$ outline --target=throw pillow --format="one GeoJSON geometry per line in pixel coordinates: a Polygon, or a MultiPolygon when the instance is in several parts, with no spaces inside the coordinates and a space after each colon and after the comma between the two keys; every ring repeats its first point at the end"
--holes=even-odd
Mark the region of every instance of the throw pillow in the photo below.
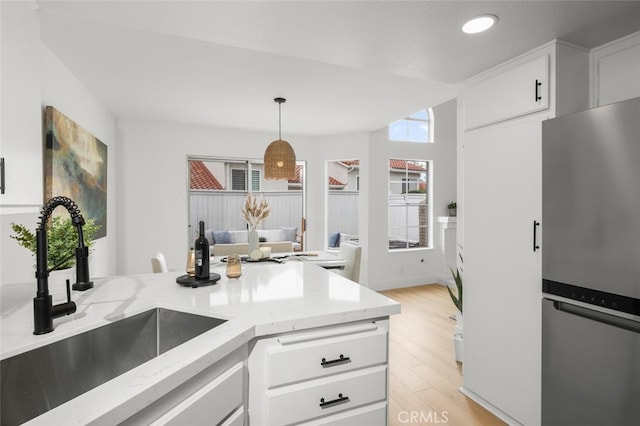
{"type": "Polygon", "coordinates": [[[329,247],[339,247],[340,243],[340,234],[341,233],[337,232],[329,235],[329,247]]]}
{"type": "Polygon", "coordinates": [[[229,232],[230,231],[213,231],[214,244],[230,244],[231,242],[231,236],[229,232]]]}
{"type": "Polygon", "coordinates": [[[281,229],[283,233],[283,241],[288,241],[297,242],[297,232],[298,228],[296,227],[281,227],[281,229]]]}

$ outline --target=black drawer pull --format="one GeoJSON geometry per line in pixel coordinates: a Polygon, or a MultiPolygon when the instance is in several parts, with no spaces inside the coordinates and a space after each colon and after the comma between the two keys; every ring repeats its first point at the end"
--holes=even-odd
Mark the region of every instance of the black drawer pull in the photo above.
{"type": "Polygon", "coordinates": [[[325,368],[333,366],[340,365],[351,362],[350,357],[346,357],[342,354],[341,353],[339,357],[340,358],[328,361],[327,362],[326,358],[322,358],[321,363],[321,367],[325,368]]]}
{"type": "Polygon", "coordinates": [[[325,398],[321,398],[319,406],[324,409],[325,408],[329,408],[338,405],[346,403],[350,401],[349,398],[340,393],[337,399],[325,402],[325,398]]]}

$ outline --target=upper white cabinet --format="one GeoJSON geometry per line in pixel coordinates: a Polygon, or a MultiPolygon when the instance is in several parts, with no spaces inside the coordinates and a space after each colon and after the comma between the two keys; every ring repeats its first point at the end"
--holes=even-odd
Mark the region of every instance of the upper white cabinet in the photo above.
{"type": "Polygon", "coordinates": [[[542,54],[532,59],[515,65],[496,74],[490,74],[483,80],[465,89],[463,98],[464,118],[464,129],[468,130],[535,112],[547,109],[549,105],[549,55],[542,54]]]}
{"type": "Polygon", "coordinates": [[[42,122],[39,65],[39,26],[34,2],[0,2],[1,28],[1,64],[0,157],[4,158],[5,176],[4,193],[0,195],[0,207],[23,206],[34,206],[42,204],[42,122]]]}
{"type": "Polygon", "coordinates": [[[592,50],[593,98],[593,103],[595,107],[625,100],[640,96],[640,32],[639,32],[592,50]]]}
{"type": "Polygon", "coordinates": [[[534,232],[540,236],[541,209],[542,197],[541,131],[542,121],[557,115],[589,108],[588,51],[560,42],[552,42],[467,81],[461,93],[459,117],[465,121],[459,124],[463,194],[458,196],[464,222],[464,253],[463,276],[465,289],[464,310],[465,323],[464,346],[464,391],[498,409],[515,424],[540,425],[541,396],[541,263],[539,246],[544,250],[544,241],[534,240],[534,232]],[[533,103],[535,79],[542,79],[539,105],[533,103]]]}

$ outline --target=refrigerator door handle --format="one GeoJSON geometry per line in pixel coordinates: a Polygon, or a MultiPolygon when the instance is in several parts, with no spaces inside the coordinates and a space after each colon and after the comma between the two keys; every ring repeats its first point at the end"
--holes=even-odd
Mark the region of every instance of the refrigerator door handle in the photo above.
{"type": "Polygon", "coordinates": [[[535,220],[533,222],[533,250],[534,252],[541,248],[540,247],[537,243],[537,228],[540,224],[541,223],[535,220]]]}
{"type": "Polygon", "coordinates": [[[612,315],[563,302],[555,301],[553,303],[554,308],[560,311],[598,322],[618,328],[624,329],[630,331],[640,334],[640,323],[632,320],[612,315]]]}

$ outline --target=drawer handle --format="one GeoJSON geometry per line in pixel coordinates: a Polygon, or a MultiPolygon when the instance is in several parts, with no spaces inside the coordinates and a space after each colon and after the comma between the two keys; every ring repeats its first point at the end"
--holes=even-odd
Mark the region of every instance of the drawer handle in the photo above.
{"type": "Polygon", "coordinates": [[[340,358],[328,361],[327,362],[326,358],[322,358],[321,362],[321,366],[324,368],[350,363],[351,362],[350,357],[346,357],[342,354],[341,353],[339,357],[340,358]]]}
{"type": "Polygon", "coordinates": [[[337,399],[325,402],[325,398],[321,398],[319,406],[324,409],[349,402],[349,397],[344,396],[340,392],[337,399]]]}

